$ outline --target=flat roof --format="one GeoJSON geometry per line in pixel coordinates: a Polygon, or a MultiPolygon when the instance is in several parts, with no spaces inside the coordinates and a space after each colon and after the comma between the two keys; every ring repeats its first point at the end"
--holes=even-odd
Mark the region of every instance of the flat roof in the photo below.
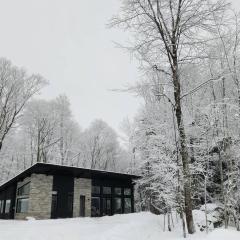
{"type": "Polygon", "coordinates": [[[55,175],[67,175],[75,177],[83,178],[87,178],[94,179],[92,178],[103,179],[110,179],[127,180],[131,181],[140,178],[140,176],[129,174],[117,172],[101,170],[92,169],[76,167],[72,166],[54,164],[44,163],[35,163],[35,164],[20,173],[11,179],[7,181],[0,186],[0,191],[17,182],[20,181],[34,173],[38,174],[55,175]]]}

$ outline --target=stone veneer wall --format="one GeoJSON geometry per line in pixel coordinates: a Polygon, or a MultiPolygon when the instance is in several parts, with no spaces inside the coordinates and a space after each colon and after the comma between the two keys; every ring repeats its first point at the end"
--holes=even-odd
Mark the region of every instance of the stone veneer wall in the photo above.
{"type": "Polygon", "coordinates": [[[51,217],[51,210],[52,192],[53,176],[49,176],[42,174],[32,174],[30,178],[26,178],[23,182],[19,182],[17,186],[19,187],[30,181],[30,185],[29,204],[28,213],[15,213],[15,219],[25,219],[27,216],[36,218],[37,219],[47,219],[51,217]]]}
{"type": "Polygon", "coordinates": [[[91,217],[91,195],[92,185],[92,181],[91,179],[79,178],[75,178],[74,181],[74,192],[73,211],[73,217],[79,217],[80,215],[80,195],[84,195],[85,197],[85,216],[87,217],[91,217]]]}

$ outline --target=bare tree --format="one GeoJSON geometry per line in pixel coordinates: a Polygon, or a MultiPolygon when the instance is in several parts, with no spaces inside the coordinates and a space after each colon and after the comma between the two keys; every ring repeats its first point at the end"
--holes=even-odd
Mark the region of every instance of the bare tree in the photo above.
{"type": "Polygon", "coordinates": [[[15,66],[13,66],[11,62],[1,57],[0,62],[0,149],[1,151],[3,142],[9,131],[13,126],[16,122],[17,119],[20,115],[25,105],[30,98],[40,90],[46,81],[39,75],[28,75],[25,70],[19,68],[15,66]]]}
{"type": "Polygon", "coordinates": [[[70,127],[70,122],[72,125],[71,117],[70,104],[66,96],[64,95],[60,95],[60,96],[56,98],[56,99],[53,103],[56,110],[56,113],[58,120],[59,127],[58,125],[59,131],[59,150],[60,154],[61,162],[62,165],[67,162],[67,154],[69,149],[68,135],[70,135],[72,134],[69,134],[69,130],[73,130],[70,127]]]}
{"type": "Polygon", "coordinates": [[[181,68],[183,64],[195,61],[206,57],[200,52],[200,46],[208,41],[210,41],[208,31],[216,31],[216,27],[214,24],[218,18],[222,16],[228,5],[222,0],[213,3],[206,0],[123,0],[122,11],[119,16],[113,18],[111,25],[122,27],[130,31],[134,34],[133,46],[129,48],[142,62],[142,65],[145,70],[152,70],[168,79],[173,88],[173,96],[166,96],[162,91],[161,95],[165,96],[173,105],[176,118],[180,147],[179,151],[181,157],[184,181],[185,210],[188,232],[191,234],[195,232],[192,213],[191,184],[191,176],[189,168],[189,156],[186,144],[186,134],[183,120],[182,101],[186,95],[182,93],[182,87],[181,68]]]}
{"type": "Polygon", "coordinates": [[[112,170],[116,170],[116,161],[118,158],[118,152],[120,147],[117,139],[117,135],[112,128],[108,126],[108,124],[101,120],[96,120],[92,122],[90,127],[84,131],[82,138],[83,144],[82,143],[83,151],[83,159],[85,168],[87,164],[91,168],[103,169],[106,170],[110,169],[112,170]]]}
{"type": "Polygon", "coordinates": [[[21,122],[22,128],[25,132],[27,136],[28,142],[29,140],[30,149],[32,157],[31,162],[31,166],[35,162],[48,162],[49,158],[48,153],[53,149],[51,148],[61,140],[58,136],[55,136],[55,129],[57,125],[57,120],[54,116],[54,111],[52,105],[48,101],[40,100],[34,100],[29,102],[24,112],[23,118],[21,122]]]}

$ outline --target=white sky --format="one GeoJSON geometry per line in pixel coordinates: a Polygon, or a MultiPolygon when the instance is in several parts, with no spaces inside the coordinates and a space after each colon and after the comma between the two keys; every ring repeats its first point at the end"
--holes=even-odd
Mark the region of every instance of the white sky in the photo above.
{"type": "MultiPolygon", "coordinates": [[[[129,55],[121,49],[115,47],[114,42],[124,42],[128,36],[119,30],[113,29],[107,29],[106,25],[113,14],[118,12],[120,4],[120,0],[0,0],[0,56],[6,57],[11,60],[14,64],[25,67],[30,72],[39,73],[51,82],[42,92],[41,98],[51,99],[63,93],[67,95],[70,100],[74,117],[83,128],[87,127],[92,120],[96,118],[100,118],[104,120],[111,126],[118,130],[120,122],[127,117],[131,118],[135,115],[140,104],[140,99],[134,97],[127,93],[118,93],[110,91],[110,89],[122,88],[138,79],[139,75],[136,65],[129,55]]],[[[240,10],[240,0],[232,0],[236,8],[240,10]]]]}

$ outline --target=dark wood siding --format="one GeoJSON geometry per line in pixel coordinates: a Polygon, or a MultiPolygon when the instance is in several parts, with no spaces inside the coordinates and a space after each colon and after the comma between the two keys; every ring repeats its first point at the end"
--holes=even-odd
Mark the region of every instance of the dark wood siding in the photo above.
{"type": "Polygon", "coordinates": [[[72,217],[73,213],[73,208],[72,210],[73,204],[73,199],[74,183],[74,179],[72,176],[56,175],[53,178],[53,191],[57,198],[55,208],[53,212],[52,210],[51,217],[52,218],[68,218],[72,217]]]}
{"type": "Polygon", "coordinates": [[[3,213],[0,213],[0,219],[14,219],[15,208],[16,190],[16,184],[12,184],[5,189],[0,192],[0,200],[4,200],[3,213]],[[11,201],[9,211],[8,213],[5,213],[6,201],[6,200],[10,200],[11,201]]]}

